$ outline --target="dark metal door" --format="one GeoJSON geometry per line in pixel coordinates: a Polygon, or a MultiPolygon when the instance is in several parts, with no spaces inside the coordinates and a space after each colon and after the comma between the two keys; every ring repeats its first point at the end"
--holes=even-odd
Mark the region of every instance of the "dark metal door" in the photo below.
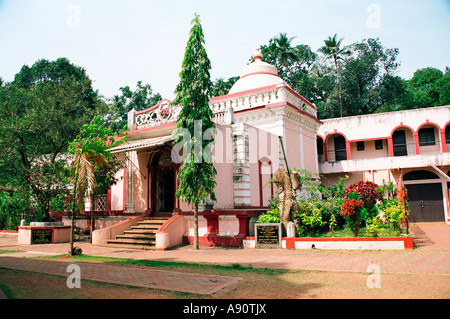
{"type": "Polygon", "coordinates": [[[445,221],[442,187],[441,183],[433,183],[431,184],[413,184],[405,185],[408,192],[408,198],[409,206],[411,211],[409,220],[412,222],[438,222],[445,221]]]}

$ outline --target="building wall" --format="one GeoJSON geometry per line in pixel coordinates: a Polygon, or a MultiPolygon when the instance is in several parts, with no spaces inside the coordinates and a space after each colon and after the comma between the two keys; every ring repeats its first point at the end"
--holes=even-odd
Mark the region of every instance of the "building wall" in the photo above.
{"type": "MultiPolygon", "coordinates": [[[[443,203],[445,214],[445,221],[450,222],[448,183],[450,178],[446,175],[450,167],[450,150],[446,142],[445,131],[450,124],[450,106],[419,109],[324,120],[317,134],[325,140],[325,156],[319,164],[320,173],[324,176],[323,181],[325,185],[330,186],[338,181],[339,177],[347,176],[344,184],[347,186],[360,180],[371,181],[380,185],[391,182],[395,184],[399,182],[401,168],[403,174],[416,170],[426,170],[436,174],[440,177],[433,182],[441,183],[443,191],[443,203]],[[393,133],[400,130],[405,131],[407,154],[401,156],[395,151],[393,141],[393,133]],[[333,154],[334,150],[334,136],[342,135],[345,139],[347,159],[336,160],[333,154]],[[435,145],[420,145],[421,129],[433,128],[435,145]],[[382,150],[375,149],[375,140],[382,140],[382,150]],[[358,142],[364,142],[364,150],[358,150],[358,142]]],[[[425,184],[430,182],[429,180],[408,181],[409,184],[425,184]]]]}

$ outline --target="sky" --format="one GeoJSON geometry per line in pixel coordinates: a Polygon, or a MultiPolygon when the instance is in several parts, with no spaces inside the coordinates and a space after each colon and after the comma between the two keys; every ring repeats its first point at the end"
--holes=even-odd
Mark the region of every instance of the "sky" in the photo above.
{"type": "Polygon", "coordinates": [[[179,81],[179,75],[191,24],[195,13],[199,14],[205,37],[205,46],[212,66],[211,79],[236,77],[258,47],[283,32],[294,38],[292,45],[307,44],[314,52],[323,45],[323,40],[335,34],[344,39],[342,44],[346,45],[368,38],[379,38],[384,48],[398,48],[400,66],[398,75],[406,79],[411,78],[417,69],[431,66],[443,70],[450,65],[450,0],[318,0],[314,1],[304,0],[169,0],[163,1],[143,0],[0,0],[0,78],[11,82],[24,64],[30,66],[40,59],[55,60],[60,57],[66,57],[73,63],[86,69],[95,89],[107,99],[120,93],[119,89],[127,85],[134,90],[138,81],[151,85],[154,93],[159,92],[163,98],[174,99],[174,91],[179,81]]]}

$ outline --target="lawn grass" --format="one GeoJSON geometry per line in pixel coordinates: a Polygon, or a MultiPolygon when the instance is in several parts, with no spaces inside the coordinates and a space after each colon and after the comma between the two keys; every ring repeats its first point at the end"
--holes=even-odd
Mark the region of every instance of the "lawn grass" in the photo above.
{"type": "MultiPolygon", "coordinates": [[[[137,259],[133,259],[113,257],[105,257],[80,254],[70,257],[73,261],[86,262],[112,264],[122,266],[128,266],[147,267],[171,269],[188,269],[209,270],[232,271],[250,272],[274,276],[285,272],[287,271],[282,269],[262,268],[255,268],[251,266],[244,266],[238,263],[227,265],[203,263],[172,262],[168,261],[161,261],[137,259]]],[[[59,258],[70,258],[66,255],[60,255],[56,256],[41,257],[50,259],[59,258]]]]}
{"type": "Polygon", "coordinates": [[[25,251],[19,250],[4,250],[0,249],[0,254],[14,253],[23,252],[25,251]]]}

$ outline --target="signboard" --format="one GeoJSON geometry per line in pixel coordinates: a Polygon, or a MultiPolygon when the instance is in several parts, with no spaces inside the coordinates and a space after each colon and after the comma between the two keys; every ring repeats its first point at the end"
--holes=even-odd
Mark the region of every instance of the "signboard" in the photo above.
{"type": "Polygon", "coordinates": [[[255,248],[281,248],[281,233],[282,229],[281,227],[281,223],[256,223],[255,226],[255,248]]]}
{"type": "Polygon", "coordinates": [[[32,244],[51,244],[52,242],[52,234],[53,230],[50,228],[32,228],[32,244]]]}

